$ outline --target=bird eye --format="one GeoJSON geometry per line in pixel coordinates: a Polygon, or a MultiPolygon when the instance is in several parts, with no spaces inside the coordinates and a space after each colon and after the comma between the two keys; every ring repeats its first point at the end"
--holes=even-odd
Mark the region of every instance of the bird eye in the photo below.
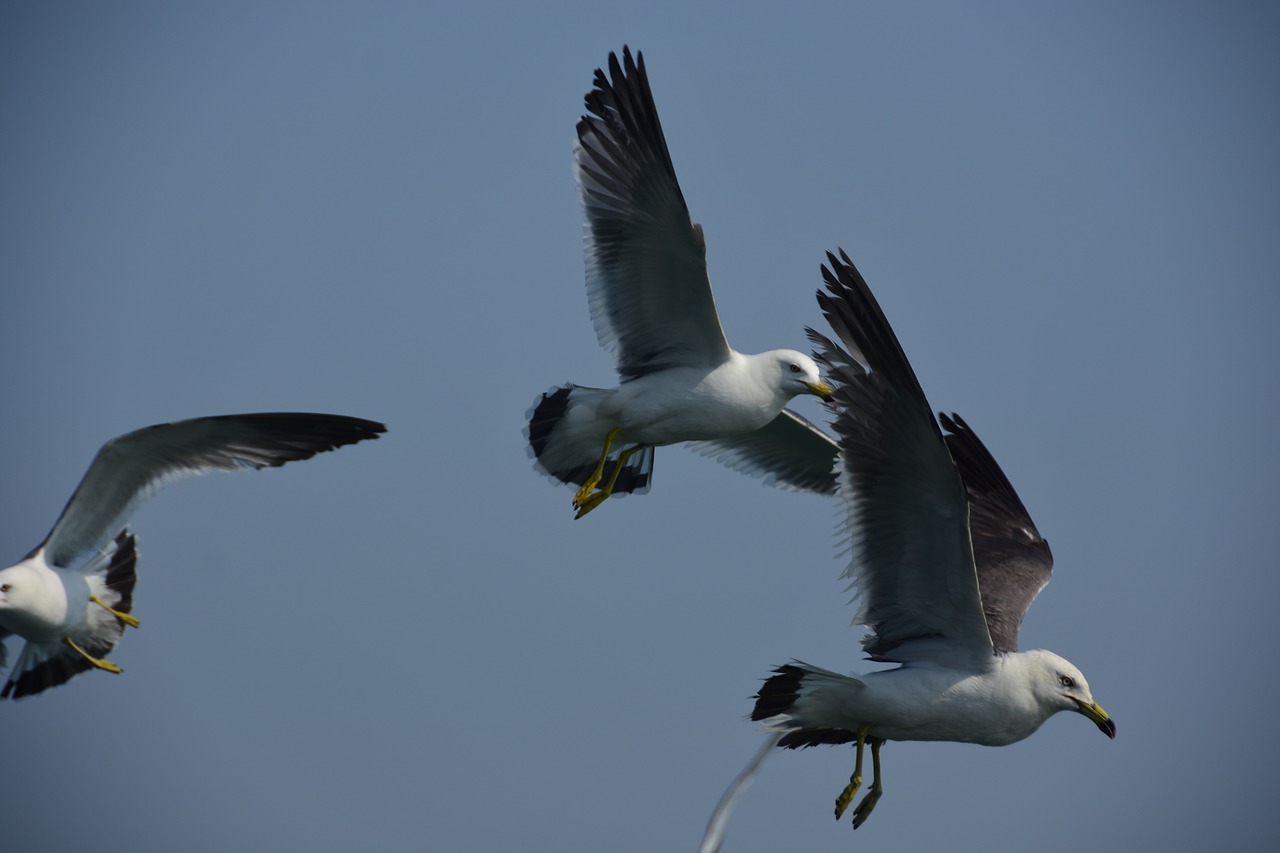
{"type": "Polygon", "coordinates": [[[793,373],[800,373],[801,369],[799,365],[795,363],[791,363],[789,366],[789,370],[793,373]]]}
{"type": "Polygon", "coordinates": [[[0,584],[0,593],[4,593],[9,591],[11,589],[11,585],[9,583],[0,584]]]}
{"type": "Polygon", "coordinates": [[[1070,688],[1075,686],[1074,680],[1069,676],[1064,675],[1060,675],[1058,680],[1062,686],[1070,688]]]}

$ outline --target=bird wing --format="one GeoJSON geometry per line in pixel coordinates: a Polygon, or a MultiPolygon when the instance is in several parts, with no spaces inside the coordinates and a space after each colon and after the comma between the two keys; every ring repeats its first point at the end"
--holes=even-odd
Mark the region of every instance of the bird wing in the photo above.
{"type": "Polygon", "coordinates": [[[609,77],[597,68],[594,88],[585,97],[586,114],[578,121],[575,167],[586,217],[585,236],[586,278],[590,312],[601,346],[612,352],[623,381],[676,365],[717,365],[728,359],[731,351],[721,328],[706,269],[705,247],[701,228],[692,222],[681,192],[652,97],[642,55],[634,59],[625,47],[621,66],[615,54],[609,54],[609,77]]]}
{"type": "Polygon", "coordinates": [[[1050,580],[1053,558],[1048,544],[1039,533],[1015,490],[989,451],[965,421],[954,413],[950,416],[940,414],[946,442],[964,483],[969,501],[969,524],[980,592],[988,628],[996,653],[1017,651],[1017,635],[1024,616],[1038,594],[1050,580]]]}
{"type": "Polygon", "coordinates": [[[956,662],[989,660],[994,651],[982,607],[969,532],[969,513],[965,487],[917,379],[893,331],[862,276],[842,250],[839,259],[831,253],[822,271],[828,292],[818,292],[818,302],[842,346],[809,329],[833,387],[834,428],[840,445],[839,492],[845,503],[845,530],[853,557],[844,574],[857,591],[860,606],[854,621],[872,629],[862,645],[873,660],[906,662],[947,657],[956,662]]]}
{"type": "Polygon", "coordinates": [[[732,469],[751,476],[763,476],[766,483],[790,490],[835,494],[837,483],[835,466],[838,450],[837,442],[803,416],[785,408],[773,421],[758,430],[721,439],[688,443],[694,450],[717,460],[732,469]]]}
{"type": "Polygon", "coordinates": [[[48,563],[67,568],[83,553],[102,549],[112,534],[118,530],[141,502],[169,482],[213,470],[261,469],[310,458],[317,453],[375,437],[386,430],[382,424],[338,415],[299,413],[265,413],[208,417],[150,426],[109,440],[99,451],[47,538],[36,550],[45,549],[48,563]]]}

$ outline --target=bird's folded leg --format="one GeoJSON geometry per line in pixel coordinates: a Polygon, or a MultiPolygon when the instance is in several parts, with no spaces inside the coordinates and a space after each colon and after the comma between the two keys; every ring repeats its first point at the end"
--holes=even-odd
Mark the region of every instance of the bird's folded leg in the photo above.
{"type": "Polygon", "coordinates": [[[852,828],[856,829],[866,821],[882,794],[879,751],[883,743],[881,739],[871,738],[870,743],[873,761],[873,781],[870,790],[856,808],[853,814],[852,828]]]}
{"type": "Polygon", "coordinates": [[[573,499],[573,506],[577,508],[583,505],[603,476],[603,469],[613,442],[621,431],[621,427],[614,427],[606,436],[602,452],[593,472],[576,492],[573,499]]]}
{"type": "Polygon", "coordinates": [[[94,594],[90,596],[90,600],[103,608],[120,620],[123,624],[138,628],[140,624],[139,620],[130,614],[114,609],[94,594]]]}
{"type": "Polygon", "coordinates": [[[117,665],[107,660],[94,657],[87,652],[78,645],[69,637],[64,637],[63,642],[86,659],[90,663],[95,667],[110,672],[118,674],[122,673],[123,669],[117,665]]]}
{"type": "Polygon", "coordinates": [[[580,503],[575,500],[575,505],[579,510],[574,519],[581,518],[601,503],[611,495],[621,472],[629,458],[636,452],[641,449],[642,445],[635,445],[621,452],[618,458],[608,481],[601,487],[599,491],[580,503]]]}
{"type": "Polygon", "coordinates": [[[862,770],[864,750],[864,745],[866,741],[866,734],[871,724],[863,724],[857,729],[855,746],[856,750],[855,767],[849,782],[837,798],[835,805],[835,816],[838,821],[853,800],[862,783],[862,770]]]}

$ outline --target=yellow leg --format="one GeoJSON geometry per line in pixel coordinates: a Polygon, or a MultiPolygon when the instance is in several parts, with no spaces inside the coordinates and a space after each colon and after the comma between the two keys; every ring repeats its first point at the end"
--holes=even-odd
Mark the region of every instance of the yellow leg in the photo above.
{"type": "Polygon", "coordinates": [[[91,593],[90,600],[107,610],[124,624],[137,628],[140,626],[139,620],[130,614],[119,611],[108,605],[97,596],[91,593]]]}
{"type": "Polygon", "coordinates": [[[607,434],[602,452],[594,471],[577,491],[573,499],[573,506],[577,508],[583,504],[602,478],[604,466],[613,442],[621,431],[621,427],[616,427],[607,434]]]}
{"type": "Polygon", "coordinates": [[[118,674],[123,672],[122,668],[115,664],[104,659],[96,658],[92,656],[79,646],[69,637],[64,637],[63,642],[81,655],[94,666],[100,669],[110,672],[118,674]]]}
{"type": "Polygon", "coordinates": [[[838,821],[851,803],[862,783],[862,770],[864,750],[864,745],[866,741],[866,734],[871,724],[864,724],[858,727],[856,735],[856,749],[855,768],[848,784],[837,798],[835,805],[835,816],[838,821]]]}
{"type": "Polygon", "coordinates": [[[853,828],[857,829],[866,821],[882,794],[880,763],[879,753],[883,740],[872,738],[870,742],[873,761],[873,782],[870,790],[856,808],[853,814],[853,828]]]}
{"type": "Polygon", "coordinates": [[[601,503],[611,495],[621,471],[630,457],[643,446],[636,445],[623,451],[620,455],[609,479],[601,489],[579,504],[575,503],[579,510],[575,517],[577,519],[582,517],[601,503]]]}

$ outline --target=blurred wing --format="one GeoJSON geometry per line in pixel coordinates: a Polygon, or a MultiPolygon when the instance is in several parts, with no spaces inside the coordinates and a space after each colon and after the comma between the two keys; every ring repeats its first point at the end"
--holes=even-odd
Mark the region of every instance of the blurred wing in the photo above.
{"type": "Polygon", "coordinates": [[[760,765],[773,751],[785,733],[777,732],[768,737],[748,763],[724,792],[709,821],[699,848],[699,853],[718,853],[722,846],[729,820],[738,802],[759,772],[760,765]]]}
{"type": "Polygon", "coordinates": [[[871,659],[902,662],[958,656],[974,662],[991,657],[993,649],[984,618],[968,531],[968,509],[964,486],[911,366],[872,293],[846,254],[827,255],[831,268],[822,267],[828,293],[818,292],[818,302],[844,348],[810,329],[834,390],[835,429],[840,446],[839,491],[846,505],[846,527],[852,559],[844,574],[858,592],[860,607],[854,620],[873,629],[862,643],[871,659]]]}
{"type": "Polygon", "coordinates": [[[113,532],[117,531],[142,501],[169,482],[213,470],[275,467],[345,445],[376,437],[386,429],[376,422],[336,415],[300,413],[268,413],[208,417],[152,426],[122,435],[106,443],[100,450],[45,541],[36,550],[44,547],[49,564],[68,568],[82,553],[102,549],[113,532]]]}
{"type": "Polygon", "coordinates": [[[584,97],[587,112],[578,123],[575,167],[586,217],[585,242],[587,291],[591,316],[601,345],[613,353],[623,381],[675,365],[716,365],[727,359],[730,351],[719,322],[707,274],[702,231],[691,220],[675,174],[649,86],[642,55],[634,62],[629,49],[624,48],[622,66],[611,52],[608,79],[600,68],[595,71],[595,88],[584,97]]]}
{"type": "Polygon", "coordinates": [[[1010,482],[985,446],[960,416],[940,414],[946,441],[966,488],[970,515],[969,523],[980,591],[987,624],[996,653],[1016,652],[1018,631],[1027,611],[1038,594],[1051,579],[1052,556],[1047,542],[1042,538],[1010,482]]]}
{"type": "Polygon", "coordinates": [[[813,423],[791,410],[785,409],[772,421],[758,430],[717,440],[690,442],[689,446],[739,472],[764,478],[765,483],[789,490],[835,494],[837,484],[835,466],[838,449],[836,442],[813,423]]]}

